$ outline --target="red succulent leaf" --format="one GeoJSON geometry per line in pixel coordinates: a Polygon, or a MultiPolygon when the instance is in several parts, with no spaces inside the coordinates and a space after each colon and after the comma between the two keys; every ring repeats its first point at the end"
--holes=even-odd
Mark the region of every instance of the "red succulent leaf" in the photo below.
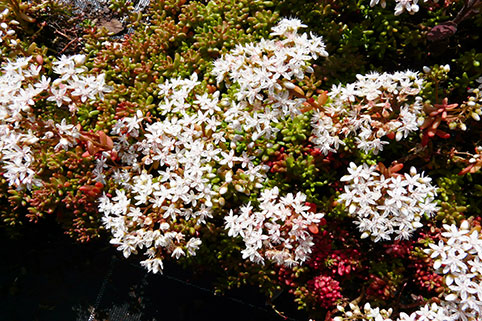
{"type": "Polygon", "coordinates": [[[313,224],[308,227],[309,231],[313,234],[318,234],[319,232],[319,230],[316,224],[313,224]]]}

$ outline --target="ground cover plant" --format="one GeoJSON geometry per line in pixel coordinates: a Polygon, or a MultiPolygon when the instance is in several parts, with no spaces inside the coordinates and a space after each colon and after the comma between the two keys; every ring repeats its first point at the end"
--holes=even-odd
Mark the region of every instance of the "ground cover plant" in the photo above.
{"type": "Polygon", "coordinates": [[[79,243],[106,237],[126,258],[134,256],[151,273],[162,273],[166,259],[217,276],[217,292],[248,284],[258,286],[277,310],[275,297],[285,291],[310,318],[323,320],[480,320],[482,307],[481,167],[482,53],[479,45],[482,27],[482,2],[476,0],[458,1],[242,1],[221,0],[205,1],[172,0],[143,3],[112,1],[110,16],[123,25],[119,36],[87,17],[74,16],[71,10],[53,2],[21,2],[13,0],[2,4],[0,19],[1,61],[0,82],[0,214],[5,231],[42,220],[61,225],[79,243]],[[61,22],[71,26],[63,41],[51,41],[48,30],[56,30],[61,22]]]}

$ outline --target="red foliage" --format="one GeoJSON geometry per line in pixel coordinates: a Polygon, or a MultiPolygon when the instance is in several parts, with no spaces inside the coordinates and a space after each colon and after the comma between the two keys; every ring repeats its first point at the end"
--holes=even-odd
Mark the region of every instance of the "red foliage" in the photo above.
{"type": "Polygon", "coordinates": [[[331,308],[335,306],[338,300],[342,298],[339,282],[334,279],[330,276],[320,275],[309,281],[308,281],[307,285],[315,299],[323,308],[331,308]]]}

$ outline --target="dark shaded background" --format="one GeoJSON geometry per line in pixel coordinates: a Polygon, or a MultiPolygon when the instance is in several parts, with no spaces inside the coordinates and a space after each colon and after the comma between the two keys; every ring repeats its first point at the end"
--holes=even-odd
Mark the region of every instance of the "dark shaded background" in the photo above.
{"type": "MultiPolygon", "coordinates": [[[[211,281],[194,276],[175,265],[166,265],[164,275],[149,274],[140,266],[135,258],[127,260],[107,242],[97,241],[86,244],[77,244],[53,224],[41,223],[35,225],[29,224],[19,229],[11,230],[0,229],[1,254],[0,275],[0,321],[71,320],[88,321],[91,309],[97,306],[96,320],[125,321],[180,320],[254,320],[273,321],[284,320],[265,304],[265,298],[253,288],[245,288],[228,293],[224,296],[214,296],[211,281]]],[[[283,296],[274,303],[284,311],[292,298],[286,298],[286,305],[283,296]]],[[[291,302],[292,313],[297,314],[291,302]]]]}

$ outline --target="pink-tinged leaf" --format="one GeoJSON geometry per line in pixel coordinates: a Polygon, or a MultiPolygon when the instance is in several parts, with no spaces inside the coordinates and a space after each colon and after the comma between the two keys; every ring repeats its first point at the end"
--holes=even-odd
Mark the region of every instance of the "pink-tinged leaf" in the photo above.
{"type": "Polygon", "coordinates": [[[404,166],[402,163],[398,163],[400,164],[396,164],[392,166],[390,170],[391,170],[392,173],[395,173],[401,170],[404,166]]]}
{"type": "Polygon", "coordinates": [[[460,171],[458,174],[460,176],[467,174],[472,168],[474,166],[473,164],[469,166],[460,171]]]}
{"type": "Polygon", "coordinates": [[[314,224],[313,224],[308,227],[309,231],[313,234],[318,234],[319,232],[319,231],[318,227],[314,224]]]}
{"type": "Polygon", "coordinates": [[[437,136],[441,138],[446,139],[450,137],[450,134],[441,130],[437,129],[436,134],[437,136]]]}

